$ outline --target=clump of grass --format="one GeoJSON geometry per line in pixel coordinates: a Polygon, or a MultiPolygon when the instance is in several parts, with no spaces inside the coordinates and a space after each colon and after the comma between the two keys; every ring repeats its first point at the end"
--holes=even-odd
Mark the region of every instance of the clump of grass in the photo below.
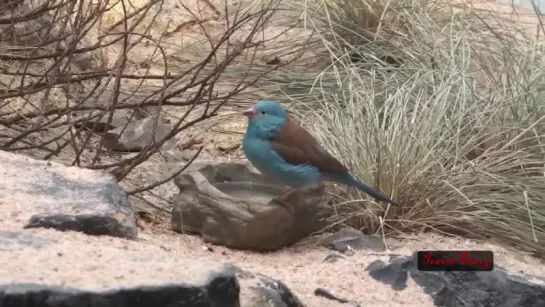
{"type": "Polygon", "coordinates": [[[314,87],[310,89],[312,101],[293,97],[302,120],[332,153],[348,165],[360,178],[394,198],[406,208],[400,209],[380,205],[363,195],[341,187],[336,187],[333,223],[348,224],[369,232],[410,232],[426,230],[490,240],[511,248],[545,255],[545,133],[545,68],[542,62],[544,53],[531,36],[517,25],[490,13],[461,8],[456,11],[447,6],[432,4],[426,9],[406,1],[328,0],[307,7],[309,23],[317,29],[331,64],[317,79],[314,87]],[[372,23],[362,24],[361,16],[376,16],[372,23]],[[380,59],[385,55],[396,56],[397,64],[380,59]],[[355,51],[362,56],[356,61],[351,56],[355,51]],[[332,90],[332,79],[337,90],[332,90]]]}

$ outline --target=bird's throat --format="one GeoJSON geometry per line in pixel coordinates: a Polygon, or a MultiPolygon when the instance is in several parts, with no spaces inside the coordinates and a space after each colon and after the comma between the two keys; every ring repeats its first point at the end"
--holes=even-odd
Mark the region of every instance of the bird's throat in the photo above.
{"type": "Polygon", "coordinates": [[[249,120],[245,136],[246,137],[256,138],[264,140],[268,140],[274,137],[275,135],[284,123],[283,119],[275,117],[268,117],[258,116],[249,120]]]}

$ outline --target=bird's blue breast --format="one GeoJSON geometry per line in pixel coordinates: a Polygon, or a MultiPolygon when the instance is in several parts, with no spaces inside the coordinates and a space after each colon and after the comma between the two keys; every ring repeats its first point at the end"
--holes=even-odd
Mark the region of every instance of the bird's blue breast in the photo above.
{"type": "Polygon", "coordinates": [[[276,153],[270,141],[269,140],[258,137],[252,129],[257,129],[250,124],[243,140],[243,151],[248,159],[260,172],[276,178],[282,181],[286,184],[294,188],[298,188],[312,184],[320,180],[322,176],[318,169],[314,166],[310,164],[294,165],[289,163],[276,153]]]}

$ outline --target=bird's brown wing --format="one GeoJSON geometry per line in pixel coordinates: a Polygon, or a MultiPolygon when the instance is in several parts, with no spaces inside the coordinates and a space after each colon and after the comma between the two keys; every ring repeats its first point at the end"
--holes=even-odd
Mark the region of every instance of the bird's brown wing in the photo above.
{"type": "Polygon", "coordinates": [[[340,162],[319,145],[316,139],[307,131],[297,123],[288,118],[285,123],[272,140],[273,149],[288,162],[295,165],[309,163],[315,166],[323,172],[338,173],[346,172],[347,170],[340,162]]]}

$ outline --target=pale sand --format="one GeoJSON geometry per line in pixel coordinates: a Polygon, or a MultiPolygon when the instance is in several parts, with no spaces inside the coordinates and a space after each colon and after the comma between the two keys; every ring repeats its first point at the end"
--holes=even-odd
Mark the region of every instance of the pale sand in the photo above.
{"type": "MultiPolygon", "coordinates": [[[[232,263],[250,271],[265,274],[282,281],[309,307],[330,306],[347,306],[324,298],[316,297],[313,293],[317,287],[326,288],[337,296],[358,302],[363,306],[433,306],[431,298],[423,293],[419,286],[409,278],[407,289],[397,292],[371,278],[365,270],[368,264],[377,259],[388,261],[388,253],[376,253],[360,252],[334,263],[322,263],[323,259],[333,252],[318,245],[318,237],[313,237],[281,251],[264,254],[232,250],[219,246],[211,246],[212,252],[203,247],[202,240],[198,237],[178,234],[165,230],[158,229],[141,231],[139,242],[107,237],[95,237],[73,232],[61,232],[43,229],[30,229],[23,232],[59,243],[58,247],[45,248],[41,251],[30,249],[0,253],[0,283],[11,282],[36,282],[77,287],[87,289],[104,289],[109,287],[151,284],[159,282],[180,281],[181,276],[189,282],[197,282],[206,276],[199,275],[200,270],[219,265],[212,260],[232,263]],[[202,267],[186,266],[187,258],[203,261],[202,267]],[[129,256],[134,261],[127,261],[129,256]]],[[[538,259],[508,251],[488,243],[480,243],[467,240],[443,238],[432,234],[401,240],[388,239],[390,246],[403,246],[390,253],[409,255],[415,250],[428,249],[463,249],[494,250],[497,264],[515,271],[526,272],[545,277],[545,268],[538,259]]],[[[8,231],[23,231],[9,227],[8,231]]]]}

